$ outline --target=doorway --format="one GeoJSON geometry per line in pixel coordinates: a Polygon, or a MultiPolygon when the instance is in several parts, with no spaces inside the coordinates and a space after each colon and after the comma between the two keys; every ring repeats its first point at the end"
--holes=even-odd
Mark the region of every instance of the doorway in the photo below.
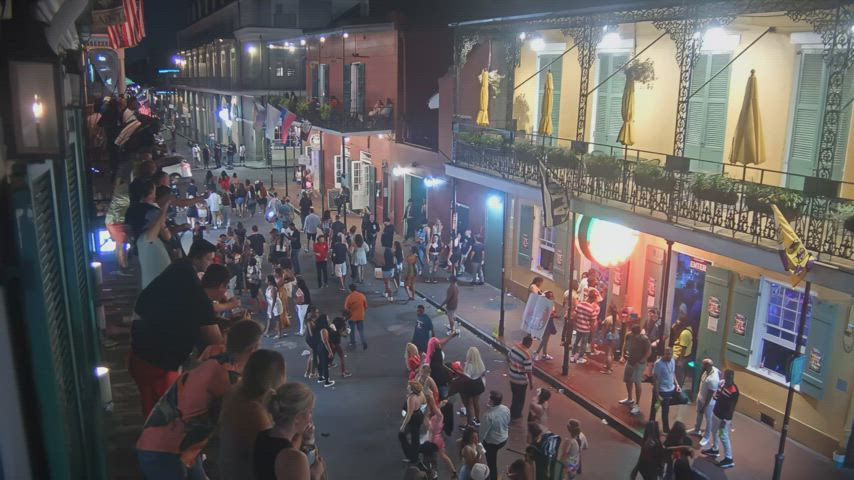
{"type": "MultiPolygon", "coordinates": [[[[464,233],[467,228],[469,228],[470,224],[469,220],[470,208],[469,206],[461,203],[456,203],[456,225],[452,225],[453,231],[452,235],[454,235],[457,233],[464,233]]],[[[450,240],[453,241],[453,236],[452,236],[450,240]]]]}
{"type": "MultiPolygon", "coordinates": [[[[684,316],[693,333],[693,340],[691,352],[685,373],[685,384],[683,388],[692,398],[696,391],[694,383],[695,358],[698,338],[701,332],[699,327],[702,310],[707,270],[712,265],[710,261],[679,252],[673,252],[671,260],[674,266],[671,270],[671,278],[668,304],[670,308],[665,327],[669,329],[680,316],[684,316]]],[[[671,337],[670,342],[674,341],[671,337]]]]}
{"type": "Polygon", "coordinates": [[[404,187],[404,205],[407,205],[411,210],[413,217],[409,218],[410,211],[405,206],[405,216],[404,221],[406,222],[405,239],[414,236],[423,218],[427,218],[427,212],[425,207],[427,199],[427,189],[423,178],[415,175],[407,174],[405,178],[404,187]],[[412,201],[410,206],[409,202],[410,198],[412,201]]]}
{"type": "Polygon", "coordinates": [[[372,172],[373,168],[370,159],[370,154],[361,151],[361,160],[354,160],[351,164],[351,210],[361,210],[369,206],[371,194],[370,193],[372,182],[372,172]]]}

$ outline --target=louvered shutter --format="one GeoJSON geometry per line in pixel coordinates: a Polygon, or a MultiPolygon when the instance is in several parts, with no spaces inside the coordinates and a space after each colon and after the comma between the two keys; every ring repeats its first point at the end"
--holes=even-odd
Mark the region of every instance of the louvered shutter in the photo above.
{"type": "Polygon", "coordinates": [[[688,127],[686,131],[686,156],[704,161],[692,161],[692,171],[721,173],[724,148],[731,68],[722,72],[700,91],[697,90],[724,67],[731,58],[729,53],[720,54],[701,54],[697,59],[692,77],[691,92],[698,92],[690,100],[688,111],[688,127]]]}
{"type": "MultiPolygon", "coordinates": [[[[596,93],[596,114],[594,132],[594,143],[618,147],[621,145],[616,141],[622,125],[622,100],[625,83],[625,74],[621,72],[610,78],[607,82],[600,86],[596,93]]],[[[618,68],[625,64],[628,59],[628,55],[623,53],[599,53],[600,68],[598,70],[598,77],[597,84],[602,82],[618,68]]]]}
{"type": "MultiPolygon", "coordinates": [[[[800,70],[793,114],[788,163],[788,172],[800,175],[812,175],[818,151],[824,83],[824,62],[821,53],[801,53],[800,70]]],[[[792,176],[788,178],[787,185],[791,188],[803,188],[803,177],[792,176]]]]}
{"type": "Polygon", "coordinates": [[[351,108],[351,76],[352,64],[344,64],[343,69],[343,94],[342,96],[343,100],[344,112],[350,112],[351,108]]]}
{"type": "Polygon", "coordinates": [[[313,64],[311,67],[311,76],[312,88],[311,92],[313,97],[320,97],[319,85],[320,87],[319,75],[319,71],[318,64],[313,64]]]}
{"type": "Polygon", "coordinates": [[[366,78],[366,71],[364,62],[358,64],[358,96],[357,101],[358,113],[365,113],[365,100],[366,92],[365,94],[366,78]]]}

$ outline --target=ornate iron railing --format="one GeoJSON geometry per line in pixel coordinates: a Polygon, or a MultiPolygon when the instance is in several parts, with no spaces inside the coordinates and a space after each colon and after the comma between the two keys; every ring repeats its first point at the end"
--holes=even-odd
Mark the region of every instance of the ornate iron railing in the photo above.
{"type": "Polygon", "coordinates": [[[777,226],[768,203],[770,198],[779,207],[809,249],[819,254],[820,260],[848,267],[854,265],[854,183],[839,182],[838,188],[842,196],[811,194],[778,186],[785,182],[798,183],[812,182],[810,178],[754,166],[731,165],[679,157],[667,159],[666,154],[635,149],[571,141],[562,138],[533,136],[515,137],[508,131],[457,125],[454,141],[454,164],[502,178],[539,187],[540,179],[537,159],[543,158],[551,176],[565,186],[572,195],[689,227],[706,229],[716,234],[767,246],[775,245],[777,226]],[[700,173],[690,170],[705,170],[712,173],[700,173]]]}

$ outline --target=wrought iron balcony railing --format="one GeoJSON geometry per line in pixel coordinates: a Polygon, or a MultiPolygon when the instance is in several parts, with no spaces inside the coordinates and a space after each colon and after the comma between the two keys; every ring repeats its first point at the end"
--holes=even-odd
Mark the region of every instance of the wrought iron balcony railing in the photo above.
{"type": "Polygon", "coordinates": [[[330,110],[329,115],[322,115],[320,111],[316,109],[309,109],[301,118],[316,126],[343,133],[377,131],[382,131],[391,130],[393,126],[392,115],[378,114],[375,115],[348,113],[339,108],[330,110]]]}
{"type": "Polygon", "coordinates": [[[706,162],[635,149],[578,142],[552,137],[531,136],[515,137],[509,131],[477,128],[459,124],[454,139],[454,164],[491,175],[539,187],[538,159],[543,158],[551,177],[566,187],[573,195],[693,228],[704,228],[716,234],[774,247],[777,228],[769,203],[776,204],[810,250],[817,253],[822,261],[848,267],[854,266],[854,184],[847,182],[823,182],[817,179],[757,167],[706,162]],[[801,190],[779,187],[786,182],[790,185],[805,185],[801,190]]]}

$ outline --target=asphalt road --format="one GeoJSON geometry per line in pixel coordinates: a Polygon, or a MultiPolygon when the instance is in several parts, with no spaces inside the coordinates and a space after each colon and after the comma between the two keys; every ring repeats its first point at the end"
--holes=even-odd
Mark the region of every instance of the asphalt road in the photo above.
{"type": "MultiPolygon", "coordinates": [[[[359,289],[367,295],[369,306],[365,323],[369,349],[347,350],[347,368],[355,375],[346,379],[341,378],[339,368],[332,369],[332,377],[336,382],[334,387],[326,388],[303,377],[306,357],[301,355],[307,347],[302,337],[297,336],[293,326],[289,336],[276,340],[264,339],[264,348],[274,348],[285,356],[288,366],[287,381],[307,382],[317,395],[314,418],[319,435],[318,444],[326,461],[329,480],[386,479],[402,478],[405,466],[397,435],[401,420],[401,406],[404,400],[407,372],[404,361],[404,345],[411,339],[416,306],[420,301],[387,303],[381,295],[382,282],[369,277],[359,289]]],[[[548,428],[565,436],[567,419],[579,419],[591,447],[583,456],[584,478],[626,478],[638,455],[638,448],[599,419],[561,395],[554,394],[547,418],[548,428]]],[[[466,350],[473,345],[479,348],[488,370],[486,390],[501,390],[509,406],[510,393],[503,356],[464,329],[462,334],[446,346],[446,361],[464,360],[466,350]]],[[[342,309],[345,294],[331,281],[329,287],[317,289],[312,256],[303,252],[300,261],[314,301],[323,312],[334,315],[342,309]]],[[[520,422],[511,426],[511,436],[506,449],[499,454],[500,474],[520,455],[508,450],[523,451],[525,444],[525,424],[520,422]]],[[[238,168],[227,173],[237,172],[240,179],[259,179],[269,184],[270,170],[238,168]]],[[[258,214],[253,218],[232,218],[232,225],[241,220],[248,231],[254,224],[265,234],[273,227],[258,214]]],[[[460,435],[456,432],[453,438],[446,438],[447,450],[454,462],[459,465],[456,441],[460,435]]],[[[441,336],[444,332],[445,318],[427,304],[427,313],[433,318],[441,336]]],[[[283,191],[284,170],[275,170],[276,190],[283,191]]],[[[194,176],[198,185],[205,175],[203,170],[194,170],[194,176]]],[[[209,231],[212,240],[225,230],[209,231]]],[[[443,465],[440,478],[451,478],[443,465]]],[[[290,194],[295,197],[296,186],[291,183],[290,194]]],[[[484,409],[487,395],[481,398],[484,409]]],[[[535,386],[546,387],[538,380],[535,386]]],[[[456,416],[456,424],[464,418],[456,416]]],[[[463,290],[461,301],[466,302],[463,290]]],[[[397,298],[404,298],[402,290],[397,298]]]]}

